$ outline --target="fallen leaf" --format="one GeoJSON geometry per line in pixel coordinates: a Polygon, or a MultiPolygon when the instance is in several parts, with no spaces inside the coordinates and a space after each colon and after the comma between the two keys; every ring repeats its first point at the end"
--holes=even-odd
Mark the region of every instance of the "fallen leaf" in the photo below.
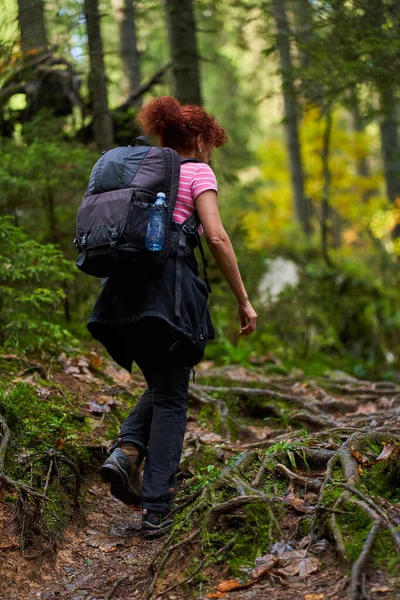
{"type": "Polygon", "coordinates": [[[244,586],[236,579],[231,579],[229,580],[224,580],[220,582],[216,585],[216,589],[221,592],[227,592],[232,590],[239,589],[244,586]]]}
{"type": "Polygon", "coordinates": [[[306,505],[303,500],[299,497],[292,493],[285,496],[279,498],[284,502],[291,505],[293,508],[299,512],[306,513],[311,513],[315,511],[314,507],[306,505]]]}
{"type": "Polygon", "coordinates": [[[359,405],[354,414],[364,414],[369,415],[373,414],[377,412],[377,408],[375,404],[371,401],[367,402],[359,405]]]}
{"type": "Polygon", "coordinates": [[[285,552],[279,557],[279,574],[286,576],[292,577],[298,574],[300,569],[299,565],[300,561],[306,557],[307,550],[293,550],[285,552]]]}
{"type": "Polygon", "coordinates": [[[376,593],[387,593],[393,591],[394,588],[393,588],[386,586],[381,586],[377,587],[373,587],[371,588],[371,592],[376,593]]]}
{"type": "Polygon", "coordinates": [[[124,369],[116,369],[113,365],[109,365],[104,369],[104,373],[113,380],[115,384],[120,385],[124,387],[132,385],[132,381],[130,373],[124,369]]]}
{"type": "Polygon", "coordinates": [[[94,414],[97,414],[108,413],[112,410],[108,404],[100,404],[94,401],[89,400],[87,404],[88,410],[94,414]]]}
{"type": "MultiPolygon", "coordinates": [[[[273,544],[270,549],[270,553],[275,555],[280,556],[286,552],[294,550],[293,549],[293,548],[290,544],[290,543],[285,540],[281,541],[279,541],[273,544]]],[[[264,556],[259,559],[260,561],[264,561],[264,559],[270,555],[265,555],[265,557],[264,556]]]]}
{"type": "Polygon", "coordinates": [[[350,443],[350,449],[351,453],[362,466],[369,466],[372,464],[370,459],[365,456],[358,450],[354,447],[352,443],[350,443]]]}
{"type": "Polygon", "coordinates": [[[311,593],[313,594],[305,594],[304,599],[305,600],[324,600],[325,597],[324,594],[315,594],[311,593]]]}
{"type": "Polygon", "coordinates": [[[86,531],[90,537],[88,537],[84,540],[89,546],[97,548],[104,552],[112,552],[116,550],[118,545],[123,545],[124,541],[122,540],[116,540],[109,537],[109,536],[95,530],[90,529],[86,531]]]}
{"type": "Polygon", "coordinates": [[[102,366],[103,362],[101,357],[95,352],[91,352],[87,353],[86,356],[89,367],[95,370],[100,370],[102,366]]]}
{"type": "Polygon", "coordinates": [[[65,440],[63,439],[58,439],[56,443],[56,446],[57,450],[61,451],[64,445],[65,440]]]}
{"type": "Polygon", "coordinates": [[[271,570],[278,560],[278,556],[267,555],[266,560],[257,566],[253,569],[250,574],[251,579],[258,580],[262,578],[265,574],[271,570]]]}
{"type": "Polygon", "coordinates": [[[386,460],[393,454],[395,450],[399,448],[400,446],[399,444],[395,444],[392,442],[385,442],[383,445],[383,449],[377,458],[375,462],[380,462],[384,460],[386,460]]]}
{"type": "Polygon", "coordinates": [[[207,598],[223,598],[227,595],[225,593],[221,592],[214,592],[216,593],[211,593],[207,594],[207,598]]]}
{"type": "Polygon", "coordinates": [[[318,570],[320,566],[320,561],[315,557],[311,556],[307,556],[300,561],[298,567],[299,565],[299,576],[302,578],[306,577],[310,574],[318,570]]]}

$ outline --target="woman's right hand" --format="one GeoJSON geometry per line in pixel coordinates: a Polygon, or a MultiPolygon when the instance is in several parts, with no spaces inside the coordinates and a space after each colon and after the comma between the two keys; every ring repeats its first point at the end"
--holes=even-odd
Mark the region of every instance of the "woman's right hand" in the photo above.
{"type": "Polygon", "coordinates": [[[254,332],[256,328],[257,314],[248,299],[242,303],[239,303],[239,315],[242,327],[239,334],[247,336],[254,332]]]}

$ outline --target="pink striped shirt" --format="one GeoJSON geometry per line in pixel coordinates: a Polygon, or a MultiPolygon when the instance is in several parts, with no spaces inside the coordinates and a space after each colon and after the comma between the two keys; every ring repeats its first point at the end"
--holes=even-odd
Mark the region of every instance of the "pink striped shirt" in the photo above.
{"type": "MultiPolygon", "coordinates": [[[[182,223],[195,211],[196,205],[196,200],[199,195],[205,191],[210,190],[218,191],[217,181],[215,175],[210,166],[204,163],[199,163],[185,163],[181,165],[181,171],[176,203],[174,208],[173,219],[175,222],[182,223]]],[[[203,230],[200,226],[199,233],[202,233],[203,230]]]]}

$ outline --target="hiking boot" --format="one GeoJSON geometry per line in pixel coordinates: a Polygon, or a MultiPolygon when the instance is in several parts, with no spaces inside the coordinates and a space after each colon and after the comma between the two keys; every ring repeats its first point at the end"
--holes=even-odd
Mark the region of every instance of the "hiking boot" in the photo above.
{"type": "Polygon", "coordinates": [[[111,484],[110,491],[113,496],[127,505],[136,505],[140,504],[140,484],[139,467],[144,454],[136,445],[126,443],[115,449],[100,469],[100,474],[104,482],[111,484]]]}
{"type": "Polygon", "coordinates": [[[157,538],[162,536],[166,533],[172,528],[173,522],[169,517],[168,513],[163,513],[150,511],[147,509],[143,509],[142,522],[142,528],[141,532],[143,537],[148,538],[157,538]]]}

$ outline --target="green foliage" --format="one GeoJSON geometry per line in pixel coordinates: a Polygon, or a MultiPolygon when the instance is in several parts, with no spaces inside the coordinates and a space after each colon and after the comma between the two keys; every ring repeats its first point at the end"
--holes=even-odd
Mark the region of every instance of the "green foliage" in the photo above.
{"type": "Polygon", "coordinates": [[[65,260],[61,251],[51,244],[41,244],[32,240],[19,228],[14,226],[10,217],[0,217],[0,343],[7,349],[28,351],[54,348],[72,340],[71,334],[56,319],[60,317],[65,294],[62,286],[72,278],[71,264],[65,260]]]}
{"type": "Polygon", "coordinates": [[[13,139],[0,138],[0,148],[2,156],[0,168],[0,213],[13,215],[17,223],[28,231],[30,237],[38,241],[58,243],[71,254],[75,228],[75,217],[77,208],[86,188],[91,168],[99,155],[82,145],[75,142],[68,136],[66,122],[59,118],[54,118],[50,111],[43,111],[23,127],[13,139]]]}

